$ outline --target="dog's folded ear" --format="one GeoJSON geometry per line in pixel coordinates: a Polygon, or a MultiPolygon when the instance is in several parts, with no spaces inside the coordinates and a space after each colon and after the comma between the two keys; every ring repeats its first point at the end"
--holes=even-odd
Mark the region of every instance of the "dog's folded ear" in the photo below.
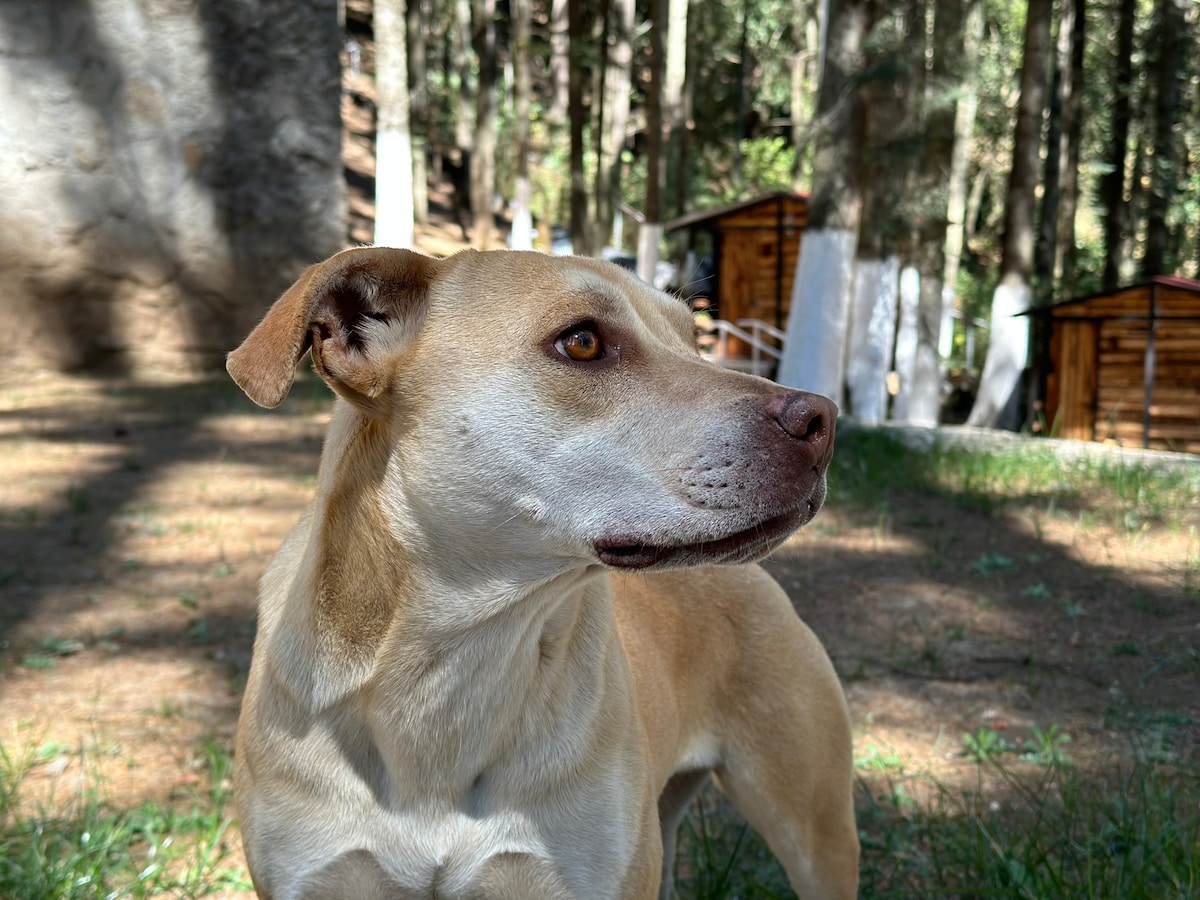
{"type": "Polygon", "coordinates": [[[227,356],[227,371],[254,403],[270,408],[280,405],[290,390],[300,358],[310,349],[315,369],[337,393],[366,409],[387,388],[388,360],[417,334],[427,311],[429,283],[440,261],[411,251],[380,247],[346,250],[306,270],[272,307],[243,343],[227,356]]]}

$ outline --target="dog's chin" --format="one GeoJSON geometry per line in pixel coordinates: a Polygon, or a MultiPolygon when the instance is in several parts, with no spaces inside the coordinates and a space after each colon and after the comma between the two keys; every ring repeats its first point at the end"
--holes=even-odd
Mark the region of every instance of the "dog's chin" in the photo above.
{"type": "Polygon", "coordinates": [[[718,538],[688,543],[657,543],[627,539],[606,539],[595,542],[595,551],[601,563],[612,568],[637,570],[720,564],[734,564],[750,562],[763,558],[784,542],[791,534],[811,520],[820,506],[820,502],[807,502],[800,507],[761,521],[753,526],[718,538]]]}

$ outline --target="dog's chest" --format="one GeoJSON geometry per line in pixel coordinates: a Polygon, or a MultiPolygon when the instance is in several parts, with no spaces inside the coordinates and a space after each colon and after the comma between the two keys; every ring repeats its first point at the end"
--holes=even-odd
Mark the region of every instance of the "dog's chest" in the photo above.
{"type": "Polygon", "coordinates": [[[638,851],[641,791],[622,754],[594,761],[592,766],[579,771],[580,747],[561,734],[546,733],[539,744],[517,741],[521,752],[506,754],[480,735],[450,753],[446,743],[415,739],[395,722],[390,730],[375,720],[368,725],[347,713],[333,716],[289,748],[293,771],[287,782],[306,781],[322,816],[297,816],[285,793],[263,785],[254,802],[254,845],[289,849],[271,860],[279,896],[318,896],[328,883],[364,884],[361,895],[450,898],[469,895],[486,875],[490,862],[502,857],[509,868],[551,871],[568,882],[573,896],[620,897],[622,881],[638,851]],[[370,736],[390,732],[389,741],[370,740],[370,736]]]}
{"type": "Polygon", "coordinates": [[[453,899],[475,894],[497,858],[520,870],[555,872],[576,896],[618,897],[632,850],[631,835],[617,832],[595,820],[585,827],[587,838],[577,832],[581,822],[549,824],[521,811],[507,811],[479,819],[462,813],[413,812],[401,815],[373,813],[337,822],[277,822],[272,835],[262,834],[258,837],[278,842],[271,846],[290,848],[289,858],[275,856],[268,865],[274,871],[264,879],[278,897],[308,897],[351,886],[353,895],[453,899]]]}

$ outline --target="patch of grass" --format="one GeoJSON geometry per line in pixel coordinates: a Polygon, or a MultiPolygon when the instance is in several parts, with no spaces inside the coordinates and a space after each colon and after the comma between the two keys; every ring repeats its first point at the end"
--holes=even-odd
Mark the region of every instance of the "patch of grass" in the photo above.
{"type": "Polygon", "coordinates": [[[680,897],[698,900],[725,900],[729,898],[794,898],[785,873],[760,836],[739,819],[729,806],[711,786],[701,791],[680,828],[676,865],[676,891],[680,897]]]}
{"type": "Polygon", "coordinates": [[[1000,756],[1014,749],[1012,745],[1004,739],[995,730],[982,726],[975,734],[964,733],[961,755],[981,765],[995,760],[1000,756]]]}
{"type": "Polygon", "coordinates": [[[855,758],[855,768],[860,771],[879,772],[892,772],[901,773],[904,769],[904,759],[894,750],[888,751],[882,750],[874,745],[868,744],[860,756],[855,758]]]}
{"type": "MultiPolygon", "coordinates": [[[[201,897],[229,889],[250,889],[245,873],[221,867],[228,853],[229,754],[213,742],[205,746],[209,789],[167,806],[147,802],[133,808],[119,808],[103,797],[101,778],[93,772],[74,784],[74,792],[66,798],[54,797],[49,807],[27,802],[23,796],[31,770],[48,757],[61,755],[63,747],[57,743],[11,748],[0,744],[0,895],[8,900],[44,900],[48,898],[96,898],[201,897]]],[[[86,768],[90,754],[78,750],[80,765],[86,768]]]]}
{"type": "Polygon", "coordinates": [[[959,792],[935,784],[932,801],[916,807],[896,803],[890,790],[876,792],[859,805],[859,822],[863,837],[862,898],[948,896],[1138,900],[1193,897],[1200,888],[1200,786],[1144,759],[1125,772],[1085,774],[1073,767],[1050,765],[1034,778],[1019,775],[999,762],[988,763],[1003,785],[999,791],[980,788],[959,792]]]}
{"type": "Polygon", "coordinates": [[[210,622],[205,618],[198,618],[193,621],[189,627],[186,633],[187,638],[194,643],[202,644],[207,643],[211,640],[210,622]]]}
{"type": "Polygon", "coordinates": [[[1054,767],[1063,767],[1070,764],[1066,751],[1066,745],[1072,740],[1068,733],[1061,731],[1057,725],[1053,724],[1043,731],[1035,725],[1032,730],[1033,746],[1026,749],[1021,754],[1023,759],[1043,765],[1054,767]]]}
{"type": "Polygon", "coordinates": [[[830,471],[830,503],[867,513],[903,507],[898,499],[916,493],[930,493],[948,497],[959,506],[989,514],[1007,507],[1034,509],[1050,515],[1071,515],[1099,521],[1132,536],[1143,532],[1147,525],[1177,529],[1195,526],[1200,519],[1200,485],[1195,473],[1182,469],[1168,470],[1142,464],[1089,458],[1062,460],[1047,446],[1032,438],[995,451],[935,445],[927,449],[916,449],[886,429],[848,428],[840,431],[830,471]]]}
{"type": "Polygon", "coordinates": [[[84,649],[84,644],[80,640],[65,638],[47,637],[40,641],[36,651],[22,656],[20,660],[21,665],[33,669],[46,669],[55,668],[58,664],[58,659],[72,655],[84,649]]]}
{"type": "Polygon", "coordinates": [[[1081,602],[1068,599],[1065,599],[1062,604],[1063,611],[1067,618],[1072,619],[1079,618],[1086,614],[1085,608],[1081,602]]]}
{"type": "Polygon", "coordinates": [[[1021,596],[1025,598],[1043,600],[1049,599],[1053,596],[1051,592],[1044,582],[1038,582],[1025,587],[1021,592],[1021,596]]]}
{"type": "Polygon", "coordinates": [[[971,569],[985,578],[990,576],[993,572],[1015,568],[1017,564],[1009,557],[999,552],[989,551],[981,555],[979,559],[971,564],[971,569]]]}
{"type": "MultiPolygon", "coordinates": [[[[964,789],[951,788],[924,774],[906,774],[903,761],[871,747],[855,762],[860,774],[857,809],[862,850],[860,898],[961,897],[1039,898],[1043,900],[1180,900],[1200,895],[1200,782],[1144,751],[1122,768],[1091,770],[1070,765],[1064,752],[1069,737],[1055,726],[1038,730],[1019,760],[1040,765],[1033,771],[1007,751],[990,754],[980,763],[978,784],[964,789]]],[[[794,897],[781,867],[762,842],[713,791],[702,792],[680,830],[675,885],[680,897],[717,898],[794,897]]]]}
{"type": "Polygon", "coordinates": [[[77,515],[84,515],[91,509],[91,499],[87,492],[82,488],[74,485],[67,488],[65,494],[65,498],[72,511],[77,515]]]}

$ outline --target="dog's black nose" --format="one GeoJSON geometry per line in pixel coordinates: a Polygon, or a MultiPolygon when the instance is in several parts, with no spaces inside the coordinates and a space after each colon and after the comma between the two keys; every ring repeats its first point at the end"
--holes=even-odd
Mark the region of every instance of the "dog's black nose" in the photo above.
{"type": "Polygon", "coordinates": [[[800,442],[813,457],[813,464],[822,469],[827,465],[832,454],[837,413],[837,406],[826,397],[802,391],[790,391],[773,403],[775,420],[785,432],[800,442]]]}

